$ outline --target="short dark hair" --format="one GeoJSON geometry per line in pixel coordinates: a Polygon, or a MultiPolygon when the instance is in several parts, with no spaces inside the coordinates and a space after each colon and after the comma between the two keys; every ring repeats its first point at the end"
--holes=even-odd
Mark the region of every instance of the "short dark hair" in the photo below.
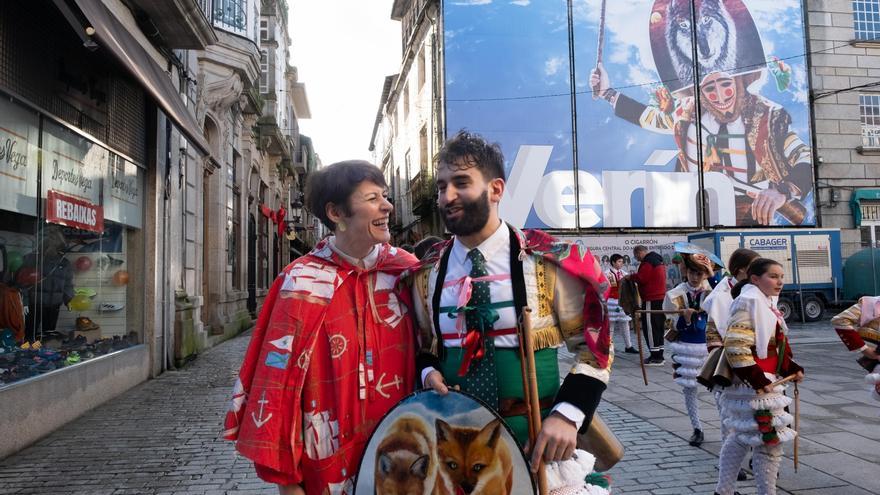
{"type": "Polygon", "coordinates": [[[448,166],[457,169],[465,169],[476,167],[482,174],[485,180],[489,181],[497,178],[505,179],[504,160],[500,146],[496,143],[490,143],[481,136],[462,129],[454,136],[446,141],[439,152],[438,161],[438,167],[448,166]]]}
{"type": "Polygon", "coordinates": [[[648,250],[648,248],[646,246],[642,245],[638,245],[633,248],[633,252],[647,252],[648,250]]]}
{"type": "Polygon", "coordinates": [[[615,253],[611,255],[610,260],[609,260],[612,265],[618,260],[623,260],[623,256],[615,253]]]}
{"type": "Polygon", "coordinates": [[[750,264],[756,259],[760,257],[759,253],[747,248],[737,248],[730,256],[727,267],[732,277],[736,277],[738,271],[745,269],[747,270],[750,264]]]}
{"type": "Polygon", "coordinates": [[[367,161],[359,160],[349,160],[335,163],[311,173],[308,179],[305,192],[305,203],[307,210],[320,219],[325,226],[333,232],[336,228],[336,224],[329,219],[326,212],[326,206],[331,203],[340,207],[346,216],[351,215],[350,202],[350,197],[359,184],[365,181],[371,182],[383,188],[388,187],[380,169],[367,161]]]}

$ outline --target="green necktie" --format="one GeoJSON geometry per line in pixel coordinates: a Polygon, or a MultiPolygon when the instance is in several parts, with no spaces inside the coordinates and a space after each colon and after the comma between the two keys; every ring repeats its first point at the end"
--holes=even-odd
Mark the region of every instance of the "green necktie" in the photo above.
{"type": "MultiPolygon", "coordinates": [[[[488,322],[482,312],[476,309],[471,309],[466,312],[466,323],[468,331],[475,329],[481,332],[483,336],[485,353],[482,359],[472,361],[467,374],[463,379],[463,389],[487,403],[493,410],[497,410],[499,405],[498,390],[498,383],[495,359],[495,346],[493,337],[488,336],[488,332],[494,329],[492,323],[488,322]]],[[[489,281],[472,282],[472,291],[468,306],[473,308],[487,305],[491,303],[489,281]]],[[[473,278],[488,276],[485,259],[478,249],[473,249],[468,252],[467,257],[473,263],[469,276],[473,278]]]]}

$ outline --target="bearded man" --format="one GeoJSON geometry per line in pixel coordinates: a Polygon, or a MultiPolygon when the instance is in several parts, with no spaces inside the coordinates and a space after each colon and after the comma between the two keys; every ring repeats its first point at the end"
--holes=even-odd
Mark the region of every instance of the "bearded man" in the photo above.
{"type": "Polygon", "coordinates": [[[445,395],[451,385],[477,396],[504,418],[523,446],[529,440],[521,373],[517,323],[523,306],[531,307],[539,399],[545,419],[531,451],[533,471],[543,455],[545,462],[569,459],[576,447],[577,432],[587,429],[609,380],[612,352],[608,321],[602,302],[609,286],[596,258],[589,251],[558,241],[538,230],[521,231],[503,222],[497,210],[506,185],[501,148],[467,132],[461,132],[446,142],[440,152],[437,172],[438,206],[447,229],[456,236],[435,246],[413,277],[414,306],[420,333],[420,356],[417,364],[424,386],[445,395]],[[567,343],[578,357],[560,385],[557,349],[567,343]]]}

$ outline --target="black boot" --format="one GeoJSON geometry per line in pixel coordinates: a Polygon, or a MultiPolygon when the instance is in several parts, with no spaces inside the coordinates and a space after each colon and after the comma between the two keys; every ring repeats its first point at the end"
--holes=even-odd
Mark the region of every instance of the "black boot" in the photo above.
{"type": "Polygon", "coordinates": [[[737,481],[744,481],[748,479],[748,476],[746,470],[741,468],[738,473],[737,477],[737,481]]]}
{"type": "Polygon", "coordinates": [[[704,435],[701,429],[694,429],[693,433],[689,440],[689,444],[692,446],[699,447],[703,443],[704,439],[704,435]]]}

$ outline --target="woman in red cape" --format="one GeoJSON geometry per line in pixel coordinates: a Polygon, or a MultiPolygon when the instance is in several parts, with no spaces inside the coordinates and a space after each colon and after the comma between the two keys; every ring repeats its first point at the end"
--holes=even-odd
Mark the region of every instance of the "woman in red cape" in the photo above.
{"type": "Polygon", "coordinates": [[[333,233],[306,255],[292,262],[276,279],[264,303],[234,389],[232,402],[225,421],[224,438],[235,441],[237,451],[254,462],[257,473],[264,481],[278,484],[282,494],[352,494],[358,464],[371,432],[386,412],[414,388],[415,338],[409,310],[409,292],[400,288],[399,275],[418,261],[412,255],[389,245],[388,219],[393,206],[388,202],[384,178],[378,168],[362,160],[336,163],[311,174],[306,193],[306,205],[333,233]]]}

